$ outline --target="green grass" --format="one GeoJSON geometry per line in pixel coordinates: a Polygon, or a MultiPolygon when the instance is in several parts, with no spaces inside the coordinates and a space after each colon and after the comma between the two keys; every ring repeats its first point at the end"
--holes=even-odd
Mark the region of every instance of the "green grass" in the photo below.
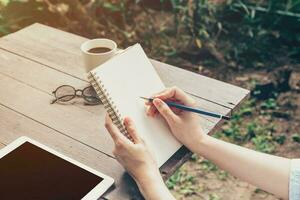
{"type": "Polygon", "coordinates": [[[190,195],[200,190],[201,190],[198,185],[195,184],[194,179],[195,179],[193,176],[189,175],[187,171],[181,170],[179,170],[173,174],[167,181],[166,184],[169,189],[179,191],[177,192],[185,196],[190,195]]]}
{"type": "MultiPolygon", "coordinates": [[[[253,98],[251,98],[244,103],[238,111],[233,114],[231,121],[227,122],[222,130],[214,134],[213,136],[223,140],[241,145],[251,144],[253,149],[267,153],[274,153],[279,144],[280,145],[284,144],[287,138],[285,134],[274,135],[276,127],[272,121],[262,122],[264,121],[256,118],[261,114],[260,110],[268,111],[263,117],[269,120],[269,116],[272,115],[272,111],[276,110],[279,106],[277,104],[276,99],[268,99],[265,101],[259,101],[253,98]]],[[[177,192],[182,195],[186,196],[203,191],[203,188],[194,186],[195,178],[187,171],[183,169],[179,169],[174,175],[170,177],[167,183],[168,188],[177,192]]],[[[195,154],[191,158],[191,162],[198,166],[202,173],[213,173],[219,180],[224,181],[229,177],[228,173],[220,169],[210,161],[202,158],[195,154]]],[[[300,142],[300,134],[293,134],[292,139],[296,142],[300,142]]],[[[210,194],[208,199],[217,200],[221,198],[216,194],[210,194]]]]}
{"type": "MultiPolygon", "coordinates": [[[[106,30],[111,30],[109,37],[120,37],[119,42],[123,42],[128,45],[140,40],[144,41],[145,48],[149,48],[151,58],[158,55],[169,61],[180,56],[182,49],[189,49],[192,42],[195,48],[193,52],[209,49],[210,54],[217,53],[223,56],[225,67],[236,69],[251,67],[256,69],[269,68],[279,65],[277,61],[286,56],[289,63],[299,63],[300,53],[300,29],[300,0],[265,0],[261,1],[239,0],[229,0],[222,4],[215,4],[207,0],[191,1],[171,0],[173,6],[172,10],[166,11],[162,10],[157,12],[167,12],[174,17],[174,27],[168,27],[161,31],[154,28],[155,23],[148,18],[144,19],[147,26],[143,26],[143,32],[135,32],[143,22],[135,23],[136,11],[143,12],[147,10],[139,10],[134,3],[129,4],[130,0],[111,1],[105,0],[101,1],[96,0],[87,14],[106,30]],[[92,12],[98,9],[106,13],[104,19],[102,13],[92,12]]],[[[241,145],[246,145],[259,151],[269,153],[274,153],[279,145],[283,145],[288,138],[285,134],[275,134],[276,127],[272,120],[272,113],[281,107],[277,104],[276,95],[262,102],[252,98],[245,102],[239,110],[233,114],[231,121],[226,123],[223,129],[214,134],[214,137],[241,145]]],[[[18,13],[8,12],[0,12],[0,36],[7,34],[15,27],[22,27],[21,23],[29,24],[41,19],[46,20],[40,22],[44,23],[52,19],[45,19],[34,11],[41,6],[49,16],[58,17],[55,13],[49,12],[49,7],[41,1],[22,1],[0,0],[0,9],[4,11],[13,4],[26,7],[27,11],[18,13]],[[28,2],[35,2],[36,7],[28,8],[28,2]],[[36,13],[36,18],[32,18],[32,13],[36,13]]],[[[203,189],[195,185],[196,178],[186,171],[180,168],[167,182],[168,188],[177,190],[184,195],[190,195],[203,189]]],[[[220,180],[226,180],[228,174],[209,161],[200,159],[194,154],[191,160],[205,173],[215,173],[220,180]]],[[[221,59],[215,55],[196,60],[185,59],[194,66],[204,65],[206,69],[210,66],[220,66],[221,59]]],[[[300,143],[300,136],[298,132],[291,136],[292,141],[300,143]]],[[[85,27],[78,21],[70,19],[81,31],[85,27]]],[[[208,199],[215,200],[221,199],[215,194],[211,194],[208,199]]],[[[74,15],[70,13],[62,17],[67,18],[74,15]]],[[[56,22],[64,21],[55,17],[56,22]]],[[[56,26],[65,27],[65,24],[58,24],[56,26]]],[[[74,12],[74,8],[70,7],[70,11],[74,12]]],[[[134,1],[138,4],[142,1],[134,1]]],[[[52,5],[56,5],[55,0],[52,5]]],[[[253,85],[257,84],[253,80],[253,85]]],[[[163,2],[168,0],[160,0],[163,2]]]]}
{"type": "Polygon", "coordinates": [[[267,153],[272,153],[276,150],[276,146],[284,144],[286,137],[285,135],[274,136],[276,128],[275,124],[272,121],[271,114],[272,116],[272,111],[278,109],[277,101],[273,98],[267,99],[266,101],[260,102],[252,98],[248,101],[241,107],[239,111],[234,114],[231,121],[227,123],[222,131],[217,132],[214,136],[218,138],[242,145],[250,142],[256,150],[267,153]],[[261,110],[264,110],[264,120],[258,119],[256,118],[261,114],[261,110]],[[253,118],[254,113],[255,113],[255,117],[253,118]]]}
{"type": "Polygon", "coordinates": [[[261,109],[269,109],[274,110],[278,109],[278,107],[276,99],[272,98],[270,98],[268,99],[260,105],[261,109]]]}
{"type": "Polygon", "coordinates": [[[221,200],[221,199],[217,194],[213,193],[211,194],[209,194],[209,200],[221,200]]]}
{"type": "MultiPolygon", "coordinates": [[[[284,144],[289,137],[295,142],[300,143],[300,134],[296,133],[289,136],[285,133],[276,133],[276,127],[274,119],[271,113],[281,108],[279,107],[276,97],[261,101],[254,98],[251,98],[243,104],[238,111],[234,113],[230,121],[225,123],[222,130],[215,133],[213,136],[223,140],[241,145],[245,145],[258,151],[266,153],[275,153],[278,146],[284,144]]],[[[188,173],[190,172],[180,170],[168,180],[167,184],[169,188],[180,192],[184,191],[180,194],[189,194],[202,191],[193,187],[192,188],[195,178],[188,173]],[[184,186],[188,189],[183,190],[184,186]]],[[[198,166],[202,173],[214,173],[218,179],[223,181],[228,178],[228,173],[220,169],[210,161],[202,158],[195,154],[191,158],[191,162],[198,166]]],[[[214,194],[210,194],[209,199],[219,199],[218,195],[214,194]]]]}

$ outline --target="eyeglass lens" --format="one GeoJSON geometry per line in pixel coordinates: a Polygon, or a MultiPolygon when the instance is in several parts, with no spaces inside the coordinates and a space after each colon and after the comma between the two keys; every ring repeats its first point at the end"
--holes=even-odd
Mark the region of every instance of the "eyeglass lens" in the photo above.
{"type": "Polygon", "coordinates": [[[72,86],[64,85],[66,86],[62,86],[58,88],[55,92],[55,97],[61,101],[69,101],[75,97],[75,90],[72,86]]]}
{"type": "MultiPolygon", "coordinates": [[[[64,85],[59,87],[58,87],[54,93],[55,96],[58,101],[60,101],[64,102],[69,101],[75,97],[76,97],[76,91],[74,87],[68,85],[64,85]]],[[[101,102],[92,86],[88,86],[82,90],[82,97],[89,103],[93,104],[97,104],[101,103],[101,102]]],[[[79,89],[78,91],[80,91],[79,89]]]]}
{"type": "Polygon", "coordinates": [[[100,99],[98,98],[97,94],[93,88],[94,87],[88,86],[90,87],[86,87],[83,91],[82,93],[85,100],[91,103],[100,103],[100,99]]]}

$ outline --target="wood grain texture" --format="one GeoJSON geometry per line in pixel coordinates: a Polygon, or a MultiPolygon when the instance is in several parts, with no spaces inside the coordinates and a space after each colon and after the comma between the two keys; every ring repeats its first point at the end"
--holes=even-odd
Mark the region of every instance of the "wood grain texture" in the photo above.
{"type": "MultiPolygon", "coordinates": [[[[44,92],[50,95],[53,90],[57,87],[64,84],[69,84],[77,88],[84,88],[88,83],[72,76],[65,74],[41,64],[35,62],[18,56],[12,53],[0,49],[0,58],[3,60],[0,64],[0,73],[2,73],[13,78],[44,92]],[[26,72],[30,71],[30,73],[26,72]]],[[[215,106],[215,104],[198,98],[195,99],[198,101],[199,108],[205,109],[210,111],[219,112],[222,114],[227,114],[229,111],[229,109],[219,106],[215,106]]],[[[77,98],[77,102],[72,101],[74,105],[93,113],[98,115],[104,112],[102,106],[83,106],[83,102],[78,99],[77,98]]],[[[211,128],[220,120],[219,119],[211,118],[203,115],[203,127],[205,132],[208,133],[211,128]]]]}
{"type": "MultiPolygon", "coordinates": [[[[88,84],[83,65],[79,48],[82,42],[88,39],[39,24],[34,24],[17,32],[0,38],[0,94],[5,94],[0,96],[0,116],[6,116],[0,120],[0,142],[12,141],[16,137],[25,132],[39,141],[64,152],[71,157],[112,176],[117,182],[117,187],[105,196],[110,199],[120,199],[141,198],[136,186],[132,179],[127,175],[112,156],[113,143],[103,126],[105,112],[103,106],[84,106],[79,98],[71,104],[62,105],[58,104],[50,105],[50,101],[53,97],[51,93],[58,85],[69,84],[81,89],[88,84]],[[106,160],[104,163],[96,164],[97,160],[106,160]],[[2,134],[7,129],[8,134],[2,134]]],[[[158,73],[166,86],[176,85],[194,96],[198,102],[200,108],[226,115],[240,103],[247,95],[249,91],[226,83],[192,73],[157,61],[151,60],[158,73]]],[[[191,153],[184,146],[160,168],[165,180],[190,157],[191,153]]],[[[206,133],[210,133],[222,122],[218,119],[203,117],[201,122],[206,133]]]]}
{"type": "MultiPolygon", "coordinates": [[[[85,82],[52,69],[26,59],[17,56],[8,52],[0,50],[1,57],[4,58],[0,64],[0,75],[2,74],[8,78],[7,82],[14,80],[18,81],[20,83],[15,83],[27,88],[27,93],[23,95],[24,89],[17,90],[21,93],[16,93],[16,91],[9,93],[13,88],[7,87],[2,88],[3,92],[7,92],[6,99],[14,109],[25,109],[24,103],[19,103],[19,107],[15,107],[13,100],[16,94],[20,96],[25,95],[31,99],[31,104],[34,106],[41,106],[44,108],[40,111],[47,111],[47,110],[61,120],[63,116],[67,117],[66,112],[67,112],[72,116],[81,117],[81,123],[71,124],[75,129],[82,130],[83,122],[86,129],[90,128],[90,132],[96,131],[90,126],[96,126],[100,127],[99,131],[106,133],[106,131],[103,127],[103,122],[105,115],[105,111],[102,105],[92,106],[84,106],[80,100],[74,102],[74,104],[68,104],[62,105],[58,104],[50,105],[49,103],[53,98],[50,92],[50,88],[54,88],[59,85],[63,84],[63,80],[67,80],[69,84],[82,89],[86,84],[85,82]],[[40,94],[44,100],[43,105],[37,102],[40,94]],[[90,121],[96,122],[92,125],[90,121]],[[28,69],[31,73],[27,73],[28,69]],[[74,114],[75,109],[77,112],[74,114]],[[56,108],[55,110],[51,108],[56,108]]],[[[208,121],[202,121],[204,132],[208,133],[211,128],[214,124],[208,121]]],[[[85,143],[90,144],[95,148],[99,148],[100,144],[92,145],[95,141],[93,138],[87,137],[92,142],[84,141],[85,143]]],[[[106,149],[104,145],[100,150],[112,156],[111,149],[106,149]]],[[[49,120],[53,120],[50,115],[43,118],[47,121],[41,121],[46,124],[49,124],[49,120]]],[[[101,134],[101,136],[107,139],[103,141],[111,140],[108,134],[101,134]]],[[[31,110],[25,114],[33,118],[34,117],[31,110]]],[[[34,119],[38,121],[43,120],[39,114],[34,119]]],[[[81,140],[82,139],[72,134],[71,137],[81,140]]],[[[68,124],[64,123],[60,130],[68,124]]],[[[113,144],[109,143],[107,144],[110,146],[113,144]]],[[[20,102],[22,98],[17,100],[20,102]]],[[[68,116],[65,120],[69,120],[68,116]]],[[[54,124],[58,124],[55,120],[54,124]]],[[[69,132],[64,133],[69,135],[69,132]]],[[[32,112],[39,112],[35,110],[32,112]]],[[[5,85],[5,82],[1,83],[5,85]]],[[[70,121],[72,121],[71,117],[70,121]]]]}
{"type": "Polygon", "coordinates": [[[159,70],[157,71],[163,81],[166,82],[170,86],[180,83],[180,87],[187,92],[207,100],[231,109],[238,105],[241,99],[243,99],[249,92],[248,90],[223,82],[204,76],[182,69],[178,68],[174,68],[173,66],[158,61],[152,60],[152,64],[155,66],[159,66],[159,70]]]}
{"type": "MultiPolygon", "coordinates": [[[[0,50],[0,54],[3,60],[0,63],[0,85],[7,85],[7,87],[1,87],[0,92],[7,94],[4,96],[0,97],[0,101],[2,104],[20,112],[31,119],[59,131],[58,133],[76,140],[88,145],[102,152],[104,152],[112,156],[111,149],[105,149],[106,146],[101,145],[102,140],[96,144],[95,136],[88,136],[87,139],[91,141],[83,140],[80,133],[75,134],[73,131],[67,131],[69,123],[65,121],[67,120],[73,121],[68,117],[61,123],[61,121],[67,113],[74,116],[73,106],[77,112],[83,112],[79,114],[82,118],[86,118],[86,112],[84,108],[92,109],[88,106],[80,106],[83,108],[79,109],[75,105],[82,105],[82,102],[72,105],[50,105],[49,101],[53,98],[49,92],[47,92],[47,88],[55,85],[56,80],[58,81],[68,80],[79,87],[82,84],[86,84],[85,82],[52,69],[18,56],[11,53],[0,50]],[[38,112],[44,112],[48,113],[47,116],[41,116],[38,112]],[[61,107],[64,109],[52,109],[52,107],[61,107]],[[55,125],[62,124],[59,129],[55,125]],[[19,70],[21,65],[25,70],[19,70]],[[14,98],[18,95],[20,98],[16,99],[14,98]],[[59,120],[52,122],[48,120],[59,120]],[[31,73],[26,73],[29,69],[31,73]],[[28,101],[23,100],[28,98],[28,101]],[[19,88],[17,90],[13,88],[19,88]]],[[[181,165],[189,158],[190,153],[186,154],[186,151],[179,151],[170,159],[170,163],[168,162],[161,167],[162,175],[166,179],[181,165]]],[[[105,113],[102,105],[93,108],[92,112],[99,120],[99,125],[103,127],[98,131],[107,132],[103,128],[104,113],[105,113]]],[[[73,128],[80,130],[84,123],[72,123],[73,128]]],[[[107,133],[103,134],[97,131],[100,135],[107,138],[107,140],[112,140],[107,133]]],[[[108,143],[109,147],[113,147],[113,143],[108,143]]],[[[132,191],[136,187],[130,187],[132,191]]],[[[97,121],[93,117],[92,121],[97,121]]],[[[126,180],[131,180],[125,176],[126,180]]],[[[85,122],[86,119],[81,121],[85,122]]]]}
{"type": "Polygon", "coordinates": [[[104,114],[97,116],[87,111],[72,105],[66,105],[64,106],[57,104],[50,105],[49,101],[52,97],[51,96],[13,79],[4,75],[0,74],[0,85],[6,87],[0,87],[0,93],[6,95],[0,95],[0,102],[4,105],[18,111],[26,116],[50,127],[70,137],[104,153],[110,156],[113,149],[113,141],[109,137],[103,125],[104,118],[104,114]]]}
{"type": "Polygon", "coordinates": [[[114,178],[116,183],[115,184],[113,193],[107,193],[104,197],[111,199],[129,199],[133,196],[138,196],[139,194],[136,187],[132,184],[133,180],[125,173],[124,169],[120,166],[116,160],[101,153],[96,150],[92,149],[87,146],[68,137],[63,135],[59,132],[27,117],[20,113],[0,104],[0,114],[1,118],[0,123],[0,149],[3,144],[7,144],[22,136],[27,136],[44,144],[63,154],[68,156],[94,169],[104,173],[114,178]],[[130,183],[134,187],[127,187],[130,183]]]}
{"type": "MultiPolygon", "coordinates": [[[[48,126],[48,124],[53,124],[46,121],[49,117],[42,116],[34,109],[26,108],[26,106],[31,106],[34,108],[43,108],[38,110],[42,111],[52,110],[53,114],[49,119],[54,119],[63,120],[52,116],[64,116],[67,110],[73,110],[76,105],[50,105],[49,101],[53,98],[48,91],[52,87],[56,87],[56,83],[63,84],[63,80],[67,80],[75,86],[81,87],[85,82],[52,69],[5,51],[0,50],[0,54],[2,61],[0,64],[0,85],[9,85],[6,87],[2,87],[1,92],[6,94],[4,100],[4,96],[2,96],[1,102],[8,106],[10,106],[32,119],[48,126]],[[50,108],[54,106],[62,107],[67,109],[56,112],[50,108]],[[16,96],[22,97],[15,100],[16,96]],[[43,104],[38,103],[41,99],[43,104]],[[24,102],[24,98],[29,100],[24,102]],[[19,88],[17,90],[13,88],[19,88]]],[[[171,159],[174,165],[172,166],[173,170],[169,170],[171,167],[167,164],[162,167],[164,177],[167,178],[176,168],[177,164],[181,164],[186,160],[177,160],[179,156],[176,156],[176,160],[171,159]]],[[[82,140],[82,138],[78,137],[81,134],[76,135],[72,134],[64,129],[69,124],[64,122],[60,129],[55,129],[59,131],[59,134],[63,134],[79,141],[85,142],[90,145],[90,142],[82,140]]],[[[117,189],[119,192],[115,190],[113,193],[110,193],[111,196],[119,195],[122,190],[130,189],[132,195],[135,194],[139,195],[133,183],[129,184],[124,184],[125,186],[117,189]],[[131,184],[131,188],[126,186],[131,184]]],[[[101,105],[101,109],[97,108],[92,108],[100,112],[96,112],[92,110],[95,116],[99,117],[99,113],[103,115],[104,111],[101,105]]],[[[81,110],[75,109],[84,113],[79,114],[85,117],[83,108],[90,108],[83,105],[81,110]]],[[[127,181],[132,182],[128,176],[122,176],[127,181]]],[[[74,129],[78,125],[81,129],[82,124],[76,122],[74,129]]],[[[101,147],[100,142],[98,147],[96,145],[95,150],[101,147]]],[[[104,134],[105,135],[110,140],[109,134],[104,134]]],[[[96,141],[91,136],[87,138],[96,141]]],[[[81,105],[80,101],[78,105],[81,105]]],[[[54,122],[56,125],[58,122],[54,122]]],[[[70,125],[74,127],[74,124],[70,125]]],[[[180,153],[175,155],[181,155],[180,153]]]]}
{"type": "MultiPolygon", "coordinates": [[[[6,36],[0,39],[0,47],[37,61],[61,71],[70,74],[83,80],[86,80],[85,73],[81,57],[80,45],[88,39],[69,33],[65,32],[36,23],[15,33],[6,36]]],[[[181,69],[153,60],[151,61],[163,80],[169,85],[179,84],[178,86],[195,95],[199,96],[227,107],[232,108],[239,103],[241,99],[249,93],[249,91],[233,85],[229,84],[181,69]]]]}
{"type": "MultiPolygon", "coordinates": [[[[45,66],[40,69],[39,65],[35,64],[26,65],[26,69],[27,68],[31,70],[32,67],[32,72],[30,75],[24,72],[18,72],[21,70],[14,70],[20,66],[23,66],[19,57],[17,59],[18,63],[14,62],[13,67],[10,61],[11,59],[16,60],[14,56],[9,54],[5,54],[3,49],[0,54],[3,60],[3,67],[6,67],[1,71],[14,77],[16,76],[24,78],[28,78],[25,80],[38,83],[38,87],[44,87],[43,91],[48,92],[54,90],[58,86],[64,84],[74,84],[74,86],[81,85],[81,86],[86,85],[83,80],[79,81],[75,78],[77,73],[76,69],[80,69],[75,67],[72,72],[68,72],[67,68],[59,69],[56,64],[52,63],[51,68],[47,65],[43,64],[41,65],[45,66]],[[57,80],[55,71],[61,72],[61,71],[65,72],[58,75],[60,79],[57,80]],[[55,79],[51,81],[46,82],[45,78],[48,79],[55,79]],[[62,77],[66,77],[66,80],[62,79],[62,77]],[[45,68],[49,68],[48,70],[45,68]]],[[[195,97],[198,102],[199,107],[206,110],[219,113],[225,115],[229,113],[230,109],[224,107],[208,101],[195,97]]],[[[207,116],[203,116],[203,127],[207,133],[213,126],[221,120],[213,118],[207,116]]],[[[169,76],[169,73],[166,71],[162,77],[165,84],[169,86],[176,84],[180,87],[181,85],[181,81],[176,81],[176,78],[172,79],[168,78],[163,78],[169,76]]],[[[31,47],[32,49],[32,53],[39,52],[43,52],[52,51],[51,49],[43,49],[42,47],[38,47],[38,41],[32,41],[32,44],[35,44],[35,47],[31,47]]],[[[15,54],[24,53],[19,49],[13,49],[15,54]]],[[[93,107],[90,107],[89,111],[93,111],[99,113],[98,110],[93,109],[93,107]]],[[[72,59],[74,63],[73,62],[73,66],[77,66],[76,59],[72,59]]],[[[58,48],[55,52],[58,53],[65,50],[59,49],[58,48]]],[[[25,36],[21,38],[27,42],[28,40],[25,36]]],[[[45,57],[43,54],[38,56],[42,59],[45,57]]],[[[0,47],[2,43],[2,39],[0,39],[0,47]]],[[[28,46],[25,51],[29,51],[28,46]]],[[[36,59],[31,57],[30,57],[30,59],[36,59]]],[[[24,41],[18,41],[21,43],[24,41]]],[[[9,47],[5,48],[9,50],[9,47]]],[[[67,63],[63,63],[61,66],[67,63]]],[[[13,40],[14,39],[10,39],[9,41],[13,40]]],[[[45,60],[40,60],[43,62],[45,60]]],[[[18,34],[18,32],[14,34],[18,34]]],[[[66,49],[68,48],[66,45],[66,49]]],[[[20,47],[21,45],[17,46],[20,47]]],[[[83,67],[79,68],[82,69],[83,67]]]]}

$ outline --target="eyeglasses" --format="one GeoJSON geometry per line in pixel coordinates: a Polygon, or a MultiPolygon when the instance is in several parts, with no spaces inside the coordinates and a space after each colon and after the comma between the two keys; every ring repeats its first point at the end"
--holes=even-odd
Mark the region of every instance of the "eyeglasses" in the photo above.
{"type": "Polygon", "coordinates": [[[56,98],[50,103],[53,104],[56,102],[66,102],[71,100],[75,98],[76,97],[82,97],[85,101],[86,103],[90,105],[94,105],[101,104],[101,102],[95,91],[92,86],[89,86],[83,89],[84,90],[76,89],[69,85],[61,85],[63,86],[59,86],[56,90],[52,92],[56,98]]]}

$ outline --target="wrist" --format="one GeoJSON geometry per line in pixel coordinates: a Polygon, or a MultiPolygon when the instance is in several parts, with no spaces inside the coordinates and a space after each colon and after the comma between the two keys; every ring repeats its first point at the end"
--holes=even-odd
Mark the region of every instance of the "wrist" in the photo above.
{"type": "Polygon", "coordinates": [[[201,132],[197,132],[198,136],[194,138],[193,139],[192,143],[190,147],[188,146],[189,149],[194,153],[198,154],[202,154],[203,147],[206,146],[211,137],[212,136],[206,135],[208,134],[204,134],[201,132]]]}
{"type": "Polygon", "coordinates": [[[142,187],[148,187],[154,185],[158,183],[160,184],[163,183],[163,180],[158,169],[154,169],[156,170],[145,170],[142,174],[141,176],[135,178],[137,183],[142,187]]]}
{"type": "Polygon", "coordinates": [[[160,199],[171,199],[172,195],[171,194],[167,188],[158,170],[154,173],[151,173],[152,175],[145,176],[136,180],[139,188],[145,199],[149,199],[150,200],[155,199],[153,200],[160,199]]]}
{"type": "Polygon", "coordinates": [[[195,141],[195,146],[194,144],[192,149],[189,149],[194,153],[202,155],[203,154],[203,150],[209,145],[211,138],[212,137],[206,134],[201,133],[201,137],[197,138],[195,141]]]}

